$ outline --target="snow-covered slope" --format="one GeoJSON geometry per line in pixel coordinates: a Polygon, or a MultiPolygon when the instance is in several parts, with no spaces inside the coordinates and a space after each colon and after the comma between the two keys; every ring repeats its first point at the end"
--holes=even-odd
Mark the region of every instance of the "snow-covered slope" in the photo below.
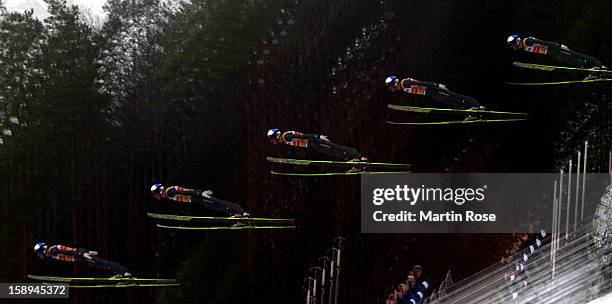
{"type": "Polygon", "coordinates": [[[587,303],[588,304],[607,304],[612,303],[612,293],[609,294],[604,296],[600,298],[599,298],[587,303]]]}

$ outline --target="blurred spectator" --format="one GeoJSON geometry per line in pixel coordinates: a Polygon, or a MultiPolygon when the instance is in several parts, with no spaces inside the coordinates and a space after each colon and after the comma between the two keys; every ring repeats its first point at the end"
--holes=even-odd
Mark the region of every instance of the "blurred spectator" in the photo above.
{"type": "Polygon", "coordinates": [[[386,299],[386,304],[396,304],[397,302],[396,295],[393,293],[391,293],[391,295],[390,293],[386,299]]]}
{"type": "Polygon", "coordinates": [[[413,271],[415,280],[416,280],[414,288],[410,290],[407,297],[408,301],[407,303],[414,304],[420,303],[431,294],[432,290],[431,285],[431,281],[428,276],[424,275],[423,271],[423,267],[420,265],[414,265],[412,271],[413,271]]]}
{"type": "Polygon", "coordinates": [[[386,304],[419,304],[423,302],[423,300],[430,296],[432,291],[431,282],[428,276],[424,275],[422,265],[414,265],[411,271],[407,272],[406,280],[397,287],[386,299],[386,304]]]}
{"type": "Polygon", "coordinates": [[[414,288],[416,284],[416,279],[413,273],[411,272],[409,273],[412,273],[408,275],[406,282],[410,290],[414,288]]]}

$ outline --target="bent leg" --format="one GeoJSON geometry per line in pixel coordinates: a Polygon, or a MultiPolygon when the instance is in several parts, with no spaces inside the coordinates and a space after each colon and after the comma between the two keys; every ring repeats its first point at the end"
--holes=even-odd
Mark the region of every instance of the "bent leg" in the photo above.
{"type": "Polygon", "coordinates": [[[87,264],[89,266],[95,268],[109,271],[115,274],[119,274],[123,275],[125,273],[130,271],[126,267],[118,263],[100,258],[96,256],[92,256],[91,259],[81,258],[80,261],[87,264]]]}
{"type": "Polygon", "coordinates": [[[567,64],[572,67],[581,68],[589,68],[602,67],[603,65],[599,60],[594,57],[571,50],[567,48],[560,48],[557,47],[549,49],[548,55],[559,61],[567,64]]]}
{"type": "Polygon", "coordinates": [[[312,142],[315,144],[310,147],[323,154],[345,161],[349,161],[354,159],[358,159],[362,156],[360,152],[353,148],[336,144],[332,142],[320,140],[321,141],[312,142]]]}
{"type": "Polygon", "coordinates": [[[209,198],[203,198],[202,200],[198,200],[199,203],[209,209],[216,211],[225,213],[230,216],[238,214],[242,215],[245,211],[239,204],[223,200],[213,197],[209,198]]]}
{"type": "Polygon", "coordinates": [[[433,100],[437,102],[447,106],[451,108],[468,109],[481,106],[480,104],[475,98],[450,91],[439,89],[441,90],[436,90],[430,95],[433,100]]]}

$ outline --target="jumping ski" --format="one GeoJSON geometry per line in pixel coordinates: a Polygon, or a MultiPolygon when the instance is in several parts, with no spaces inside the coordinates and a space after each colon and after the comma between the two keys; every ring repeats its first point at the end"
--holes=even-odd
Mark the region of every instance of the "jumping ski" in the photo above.
{"type": "Polygon", "coordinates": [[[120,288],[141,287],[173,287],[180,286],[180,283],[133,283],[119,282],[121,283],[109,284],[87,285],[69,285],[68,288],[120,288]]]}
{"type": "Polygon", "coordinates": [[[348,172],[338,172],[316,173],[301,173],[285,172],[271,171],[270,173],[274,175],[289,176],[311,177],[328,176],[340,176],[363,175],[386,174],[397,174],[410,173],[410,171],[389,171],[385,172],[379,171],[370,171],[348,172]]]}
{"type": "Polygon", "coordinates": [[[151,217],[151,218],[168,220],[183,221],[201,220],[222,221],[228,221],[232,222],[241,221],[249,222],[253,221],[258,222],[290,222],[295,220],[293,219],[269,218],[257,218],[249,217],[245,218],[225,217],[198,216],[186,216],[165,214],[147,213],[147,216],[151,217]]]}
{"type": "Polygon", "coordinates": [[[310,160],[292,159],[271,157],[267,157],[266,160],[270,162],[286,164],[305,166],[313,164],[324,164],[347,165],[357,165],[380,166],[391,166],[410,167],[412,164],[388,163],[376,162],[354,161],[337,161],[315,160],[310,160]]]}
{"type": "Polygon", "coordinates": [[[554,66],[538,64],[518,62],[514,61],[513,65],[520,68],[536,70],[542,71],[561,72],[567,72],[593,74],[612,74],[612,71],[608,70],[594,69],[589,69],[572,67],[558,66],[554,66]]]}
{"type": "Polygon", "coordinates": [[[407,106],[388,104],[386,107],[392,110],[401,111],[423,113],[441,112],[462,113],[468,113],[491,114],[519,115],[528,115],[528,113],[514,112],[494,111],[474,109],[462,109],[440,108],[431,108],[423,107],[407,106]]]}
{"type": "Polygon", "coordinates": [[[274,225],[268,226],[246,225],[224,226],[215,227],[203,226],[205,227],[182,226],[174,226],[158,224],[156,226],[160,228],[168,229],[181,230],[199,230],[203,231],[208,230],[241,230],[264,229],[294,229],[297,227],[294,225],[274,225]]]}
{"type": "Polygon", "coordinates": [[[432,122],[399,122],[387,121],[388,124],[401,125],[423,126],[424,125],[444,125],[461,124],[484,123],[512,122],[523,121],[528,120],[525,118],[520,118],[516,119],[489,119],[467,120],[446,121],[432,122]]]}
{"type": "Polygon", "coordinates": [[[50,276],[30,275],[30,273],[27,277],[33,280],[49,282],[77,282],[108,281],[112,282],[117,281],[125,281],[148,282],[152,282],[175,283],[177,279],[155,278],[141,278],[131,277],[127,278],[121,277],[112,277],[108,278],[100,277],[66,277],[50,276]]]}
{"type": "Polygon", "coordinates": [[[505,83],[509,85],[524,86],[539,86],[560,85],[571,84],[592,83],[607,82],[612,81],[612,78],[595,78],[595,79],[573,80],[568,81],[548,82],[507,82],[505,83]]]}

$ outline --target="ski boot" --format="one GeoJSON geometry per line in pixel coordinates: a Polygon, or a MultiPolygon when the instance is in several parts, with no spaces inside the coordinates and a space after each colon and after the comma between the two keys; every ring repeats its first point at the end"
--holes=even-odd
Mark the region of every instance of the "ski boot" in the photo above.
{"type": "MultiPolygon", "coordinates": [[[[349,170],[346,172],[351,173],[356,173],[364,171],[367,169],[367,166],[363,166],[361,167],[353,167],[349,170]]],[[[366,162],[368,158],[364,157],[359,157],[361,158],[355,158],[349,161],[352,162],[366,162]]]]}
{"type": "MultiPolygon", "coordinates": [[[[586,76],[584,80],[594,80],[602,78],[601,75],[593,74],[588,74],[590,75],[586,76]]],[[[593,67],[590,69],[594,70],[607,70],[607,68],[606,67],[602,65],[603,66],[593,67]]]]}
{"type": "MultiPolygon", "coordinates": [[[[238,213],[231,216],[229,217],[232,218],[249,218],[250,216],[251,215],[247,212],[242,213],[244,214],[240,214],[238,213]]],[[[242,227],[247,226],[250,224],[246,221],[238,221],[231,227],[242,227]]]]}
{"type": "Polygon", "coordinates": [[[129,272],[126,272],[122,273],[118,273],[112,276],[111,279],[129,279],[133,278],[132,274],[129,272]]]}
{"type": "Polygon", "coordinates": [[[602,76],[590,74],[588,75],[583,79],[586,80],[594,80],[602,78],[600,77],[602,76]]]}
{"type": "Polygon", "coordinates": [[[236,228],[240,227],[244,227],[249,226],[249,223],[246,221],[239,221],[237,222],[230,227],[232,227],[236,228]]]}
{"type": "MultiPolygon", "coordinates": [[[[468,114],[468,116],[464,119],[465,121],[480,120],[482,119],[482,115],[478,114],[479,113],[476,113],[472,114],[468,114]]],[[[481,105],[477,106],[474,106],[469,109],[470,110],[485,110],[485,107],[481,105]]]]}
{"type": "Polygon", "coordinates": [[[469,114],[464,120],[465,121],[472,121],[481,120],[482,118],[482,116],[480,115],[469,114]]]}
{"type": "Polygon", "coordinates": [[[232,218],[246,218],[250,217],[250,214],[247,212],[245,212],[241,214],[239,213],[235,214],[229,217],[232,218]]]}

